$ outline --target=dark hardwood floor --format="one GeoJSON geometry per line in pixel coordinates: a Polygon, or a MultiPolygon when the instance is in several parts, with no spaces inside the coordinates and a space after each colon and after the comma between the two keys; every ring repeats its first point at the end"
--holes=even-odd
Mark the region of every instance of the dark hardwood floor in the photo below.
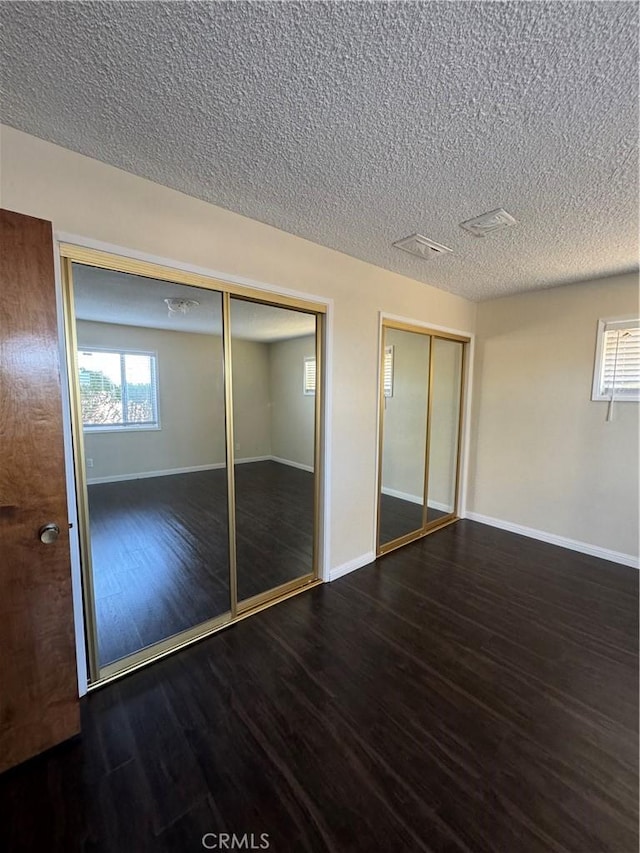
{"type": "Polygon", "coordinates": [[[536,853],[636,853],[638,846],[638,571],[463,520],[339,580],[302,593],[83,699],[83,736],[0,777],[0,849],[15,851],[108,851],[127,853],[200,851],[204,833],[267,833],[273,851],[408,851],[536,853]]]}
{"type": "MultiPolygon", "coordinates": [[[[89,486],[92,556],[100,663],[104,665],[230,610],[229,587],[226,471],[221,469],[89,486]]],[[[240,601],[312,571],[313,501],[313,474],[272,461],[236,465],[236,506],[238,597],[240,601]]]]}

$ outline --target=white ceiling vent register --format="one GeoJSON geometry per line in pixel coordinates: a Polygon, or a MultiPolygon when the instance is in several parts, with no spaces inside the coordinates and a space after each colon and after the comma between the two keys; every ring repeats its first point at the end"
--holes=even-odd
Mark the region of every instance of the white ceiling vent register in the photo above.
{"type": "Polygon", "coordinates": [[[500,208],[461,223],[460,227],[477,237],[483,237],[487,235],[513,226],[517,224],[517,220],[502,208],[500,208]]]}
{"type": "Polygon", "coordinates": [[[426,260],[433,258],[439,255],[453,252],[453,250],[443,245],[437,243],[419,234],[414,234],[394,242],[393,246],[407,252],[426,260]]]}

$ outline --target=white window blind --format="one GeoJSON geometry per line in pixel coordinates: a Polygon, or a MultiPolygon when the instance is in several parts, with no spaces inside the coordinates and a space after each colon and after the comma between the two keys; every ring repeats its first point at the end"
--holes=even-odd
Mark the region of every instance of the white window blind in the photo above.
{"type": "Polygon", "coordinates": [[[304,357],[303,389],[305,395],[313,395],[316,391],[316,357],[304,357]]]}
{"type": "Polygon", "coordinates": [[[393,397],[394,362],[394,349],[392,345],[385,347],[383,367],[383,385],[384,397],[393,397]]]}
{"type": "Polygon", "coordinates": [[[615,400],[619,401],[640,399],[640,320],[600,320],[598,328],[598,336],[592,400],[615,400]]]}
{"type": "Polygon", "coordinates": [[[159,428],[156,355],[152,353],[98,350],[78,351],[80,398],[83,426],[88,430],[113,429],[159,428]]]}

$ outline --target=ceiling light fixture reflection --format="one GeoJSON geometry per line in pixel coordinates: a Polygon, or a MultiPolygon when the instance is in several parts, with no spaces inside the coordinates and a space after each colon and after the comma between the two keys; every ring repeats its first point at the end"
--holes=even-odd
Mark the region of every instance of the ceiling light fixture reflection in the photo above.
{"type": "Polygon", "coordinates": [[[166,298],[164,301],[168,308],[168,316],[170,317],[178,315],[185,315],[190,312],[193,308],[199,306],[199,302],[195,300],[176,298],[166,298]]]}

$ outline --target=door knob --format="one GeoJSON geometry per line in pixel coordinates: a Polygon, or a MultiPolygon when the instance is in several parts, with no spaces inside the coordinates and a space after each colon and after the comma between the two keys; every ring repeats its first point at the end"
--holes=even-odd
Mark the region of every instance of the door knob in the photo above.
{"type": "Polygon", "coordinates": [[[58,525],[54,523],[48,523],[40,528],[38,536],[43,544],[50,544],[56,541],[60,533],[60,529],[58,525]]]}

